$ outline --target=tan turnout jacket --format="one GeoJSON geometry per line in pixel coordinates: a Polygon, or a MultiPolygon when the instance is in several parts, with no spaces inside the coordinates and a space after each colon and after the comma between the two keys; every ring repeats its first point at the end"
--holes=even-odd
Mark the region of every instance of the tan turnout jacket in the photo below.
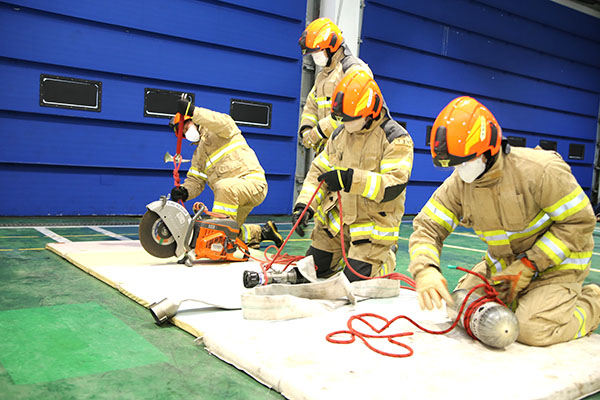
{"type": "Polygon", "coordinates": [[[255,153],[248,145],[234,121],[229,115],[199,107],[195,107],[194,114],[192,118],[193,122],[198,125],[201,138],[192,158],[192,164],[183,185],[188,191],[190,199],[197,197],[204,189],[206,182],[214,192],[216,182],[224,178],[239,178],[266,182],[265,173],[259,162],[255,153]]]}
{"type": "MultiPolygon", "coordinates": [[[[307,204],[319,184],[317,179],[320,174],[338,168],[354,168],[354,173],[350,192],[341,191],[343,215],[343,223],[350,226],[351,241],[367,239],[374,243],[393,245],[397,242],[399,225],[404,212],[405,188],[411,173],[413,158],[413,142],[407,131],[396,122],[386,117],[383,117],[373,123],[371,127],[354,133],[348,133],[342,125],[332,135],[325,148],[313,161],[298,198],[297,203],[307,204]]],[[[340,220],[336,193],[328,191],[326,184],[323,184],[311,205],[316,217],[334,237],[340,231],[340,220]]]]}
{"type": "Polygon", "coordinates": [[[414,276],[429,264],[439,267],[443,240],[459,225],[471,228],[489,246],[485,257],[488,274],[495,274],[508,266],[520,255],[526,255],[537,267],[540,273],[530,284],[530,288],[553,282],[564,282],[576,280],[589,272],[593,247],[593,232],[596,221],[588,198],[571,173],[570,168],[557,153],[540,149],[511,148],[508,155],[501,151],[497,161],[485,175],[470,184],[465,184],[455,172],[437,189],[413,222],[414,231],[409,242],[411,261],[409,269],[414,276]]]}
{"type": "Polygon", "coordinates": [[[325,139],[329,138],[334,130],[338,127],[339,123],[331,117],[331,99],[333,92],[337,85],[345,75],[357,69],[362,69],[368,72],[372,77],[372,73],[367,64],[358,58],[353,56],[345,44],[343,44],[334,55],[329,66],[325,67],[318,73],[313,86],[307,97],[305,105],[302,112],[299,133],[301,133],[318,125],[319,127],[319,134],[325,139]]]}

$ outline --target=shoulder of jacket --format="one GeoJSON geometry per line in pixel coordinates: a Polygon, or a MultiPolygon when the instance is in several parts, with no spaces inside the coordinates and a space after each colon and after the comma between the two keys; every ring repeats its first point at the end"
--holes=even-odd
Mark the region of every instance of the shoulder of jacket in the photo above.
{"type": "Polygon", "coordinates": [[[358,65],[363,66],[361,65],[366,65],[362,60],[352,55],[350,55],[344,57],[341,62],[342,68],[342,70],[345,74],[352,66],[358,65]]]}
{"type": "Polygon", "coordinates": [[[409,135],[404,127],[392,119],[388,119],[387,121],[383,122],[380,126],[383,130],[389,143],[398,138],[409,135]]]}
{"type": "Polygon", "coordinates": [[[507,156],[510,160],[511,158],[518,162],[521,161],[530,163],[535,164],[541,167],[545,167],[550,163],[558,161],[564,164],[564,160],[557,152],[545,150],[541,148],[534,148],[536,149],[521,147],[511,147],[511,151],[507,156]]]}

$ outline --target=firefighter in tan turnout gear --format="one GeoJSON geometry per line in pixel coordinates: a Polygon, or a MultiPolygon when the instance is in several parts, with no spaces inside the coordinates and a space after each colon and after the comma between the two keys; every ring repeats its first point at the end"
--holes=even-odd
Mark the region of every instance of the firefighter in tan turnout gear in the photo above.
{"type": "MultiPolygon", "coordinates": [[[[571,173],[570,168],[557,153],[540,149],[512,148],[502,140],[502,131],[492,113],[472,97],[459,97],[448,104],[438,115],[431,132],[431,151],[434,164],[441,167],[454,167],[454,171],[435,192],[413,222],[414,231],[409,240],[410,263],[409,269],[416,281],[420,308],[441,307],[441,297],[448,303],[452,301],[440,269],[440,257],[443,241],[459,224],[471,228],[488,246],[487,255],[472,269],[491,279],[502,301],[515,311],[520,327],[519,342],[530,345],[545,346],[582,337],[596,329],[600,321],[600,287],[594,284],[582,286],[590,270],[595,222],[594,214],[588,198],[571,173]]],[[[459,281],[456,289],[469,289],[482,281],[469,274],[459,281]]]]}
{"type": "Polygon", "coordinates": [[[240,228],[240,238],[251,247],[257,248],[262,240],[272,240],[278,248],[282,243],[282,238],[272,220],[262,226],[255,224],[243,224],[252,209],[262,203],[266,197],[268,188],[265,173],[258,160],[255,153],[248,145],[234,121],[229,115],[195,106],[184,100],[178,100],[178,112],[184,116],[185,122],[184,130],[186,138],[197,145],[192,158],[192,164],[182,185],[171,190],[171,199],[175,201],[192,199],[201,194],[207,183],[214,193],[214,201],[212,211],[226,215],[237,221],[240,228]]]}
{"type": "Polygon", "coordinates": [[[316,65],[322,68],[316,77],[314,85],[309,93],[302,113],[299,131],[299,138],[305,148],[311,148],[317,152],[321,151],[330,135],[340,123],[331,117],[331,97],[334,89],[344,76],[358,69],[362,69],[366,71],[372,76],[370,69],[363,61],[353,55],[345,43],[340,29],[328,18],[319,18],[308,25],[298,41],[304,55],[311,55],[316,65]]]}
{"type": "MultiPolygon", "coordinates": [[[[343,78],[333,93],[332,113],[345,123],[333,132],[324,149],[313,161],[296,203],[292,219],[295,223],[321,181],[325,181],[297,228],[297,233],[302,236],[309,220],[314,214],[316,221],[311,236],[312,243],[306,254],[313,256],[319,277],[328,277],[344,266],[341,250],[340,229],[344,229],[345,246],[351,267],[360,274],[366,276],[381,276],[394,271],[396,258],[393,248],[397,243],[400,223],[404,212],[405,190],[412,168],[413,154],[413,142],[407,131],[389,116],[389,111],[384,107],[381,92],[375,81],[365,71],[356,71],[343,78]],[[340,226],[340,213],[336,191],[342,195],[343,226],[340,226]]],[[[343,271],[351,281],[362,279],[347,268],[343,271]]]]}

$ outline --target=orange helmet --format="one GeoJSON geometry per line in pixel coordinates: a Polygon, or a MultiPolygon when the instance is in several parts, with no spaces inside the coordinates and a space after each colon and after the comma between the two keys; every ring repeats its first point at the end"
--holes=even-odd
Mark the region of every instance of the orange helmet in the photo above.
{"type": "Polygon", "coordinates": [[[306,54],[328,49],[330,53],[333,53],[339,49],[343,41],[343,37],[340,29],[328,18],[319,18],[310,23],[306,28],[299,39],[299,44],[302,50],[303,54],[306,54]]]}
{"type": "Polygon", "coordinates": [[[455,166],[475,158],[489,151],[492,157],[499,152],[501,146],[502,132],[500,126],[491,112],[484,106],[476,100],[467,96],[461,96],[451,101],[438,115],[431,130],[430,142],[432,158],[435,165],[442,167],[455,166]]]}
{"type": "MultiPolygon", "coordinates": [[[[178,130],[178,125],[181,120],[181,113],[177,113],[169,120],[169,126],[175,131],[176,135],[178,130]]],[[[188,115],[185,115],[183,119],[184,123],[188,120],[192,119],[192,117],[188,115]]]]}
{"type": "Polygon", "coordinates": [[[366,72],[362,70],[358,70],[345,76],[338,84],[334,90],[332,97],[331,113],[345,122],[357,119],[363,117],[370,117],[374,119],[380,115],[383,103],[383,98],[380,90],[377,84],[371,76],[366,72]]]}

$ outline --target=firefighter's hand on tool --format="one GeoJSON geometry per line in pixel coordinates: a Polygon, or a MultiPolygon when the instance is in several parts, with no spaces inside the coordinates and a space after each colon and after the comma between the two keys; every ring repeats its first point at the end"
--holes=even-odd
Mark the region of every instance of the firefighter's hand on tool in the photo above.
{"type": "Polygon", "coordinates": [[[318,181],[325,181],[330,191],[338,191],[343,189],[344,191],[349,192],[352,184],[353,173],[354,173],[353,169],[349,168],[350,169],[334,169],[333,171],[329,171],[322,174],[318,177],[318,181]]]}
{"type": "Polygon", "coordinates": [[[492,276],[493,287],[498,293],[498,298],[506,304],[511,303],[521,291],[527,287],[535,275],[537,271],[536,267],[525,257],[524,257],[515,261],[502,271],[492,276]]]}
{"type": "MultiPolygon", "coordinates": [[[[304,237],[305,233],[304,229],[307,227],[309,220],[313,218],[314,211],[309,207],[301,220],[295,230],[295,231],[299,236],[304,237]]],[[[304,209],[306,205],[301,203],[295,204],[294,210],[292,216],[292,225],[295,225],[304,209]]]]}
{"type": "Polygon", "coordinates": [[[182,115],[193,116],[195,106],[188,101],[187,100],[179,99],[177,102],[177,112],[181,114],[182,115]]]}
{"type": "Polygon", "coordinates": [[[421,309],[433,310],[434,306],[438,309],[442,307],[441,299],[444,299],[448,305],[453,305],[453,300],[447,288],[447,282],[437,268],[430,266],[423,269],[415,275],[416,288],[419,305],[421,309]]]}
{"type": "Polygon", "coordinates": [[[176,201],[183,200],[181,201],[186,201],[188,198],[189,194],[187,190],[184,186],[175,186],[171,191],[171,200],[176,201]]]}

